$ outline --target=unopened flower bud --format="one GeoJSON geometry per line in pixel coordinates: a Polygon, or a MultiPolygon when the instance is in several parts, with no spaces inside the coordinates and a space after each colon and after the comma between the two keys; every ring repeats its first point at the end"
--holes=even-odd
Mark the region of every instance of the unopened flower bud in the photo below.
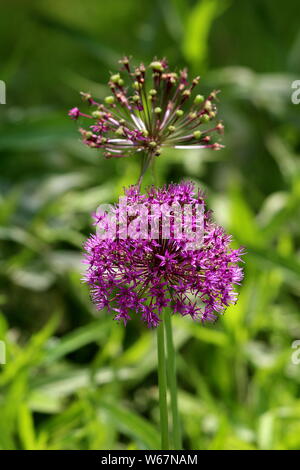
{"type": "Polygon", "coordinates": [[[103,114],[99,111],[97,110],[93,112],[92,111],[92,116],[97,119],[100,119],[102,115],[103,114]]]}
{"type": "Polygon", "coordinates": [[[224,125],[222,123],[218,123],[217,127],[216,125],[216,130],[221,134],[223,134],[224,130],[224,125]]]}
{"type": "Polygon", "coordinates": [[[203,102],[204,100],[204,99],[203,95],[197,94],[194,100],[195,105],[196,104],[199,104],[203,102]]]}
{"type": "Polygon", "coordinates": [[[182,93],[183,96],[186,97],[190,97],[191,93],[191,91],[189,90],[184,90],[182,93]]]}
{"type": "Polygon", "coordinates": [[[154,111],[156,114],[160,114],[162,111],[163,110],[159,107],[156,107],[154,110],[154,111]]]}
{"type": "Polygon", "coordinates": [[[154,61],[150,64],[150,68],[152,68],[152,70],[161,72],[163,71],[163,67],[161,63],[162,62],[157,61],[154,61]]]}
{"type": "Polygon", "coordinates": [[[112,96],[106,96],[104,100],[106,104],[113,104],[115,102],[115,98],[112,96]]]}
{"type": "Polygon", "coordinates": [[[208,100],[207,100],[204,106],[204,109],[207,111],[211,111],[212,109],[212,105],[210,101],[208,100]]]}
{"type": "Polygon", "coordinates": [[[200,139],[202,135],[202,132],[199,130],[197,130],[193,132],[193,135],[195,139],[200,139]]]}
{"type": "Polygon", "coordinates": [[[212,145],[212,149],[215,150],[221,150],[219,149],[223,148],[223,146],[217,143],[215,143],[212,145]]]}
{"type": "Polygon", "coordinates": [[[170,125],[168,128],[169,132],[174,132],[176,130],[175,126],[170,125]]]}
{"type": "Polygon", "coordinates": [[[75,107],[71,109],[68,114],[71,118],[71,119],[76,120],[77,120],[80,114],[80,112],[79,108],[75,107]]]}
{"type": "Polygon", "coordinates": [[[207,114],[203,114],[200,118],[200,120],[202,123],[206,123],[209,122],[210,118],[207,114]]]}
{"type": "Polygon", "coordinates": [[[119,72],[118,74],[112,75],[110,79],[113,83],[118,83],[118,82],[120,79],[121,78],[119,72]]]}
{"type": "Polygon", "coordinates": [[[141,89],[141,85],[142,87],[141,83],[140,83],[137,81],[135,81],[133,85],[133,87],[136,91],[137,90],[141,89]]]}
{"type": "Polygon", "coordinates": [[[177,117],[181,117],[184,113],[183,110],[179,109],[180,110],[177,110],[175,114],[176,114],[177,117]]]}
{"type": "Polygon", "coordinates": [[[91,100],[92,97],[90,93],[86,93],[82,92],[80,93],[83,101],[87,101],[91,100]]]}
{"type": "Polygon", "coordinates": [[[123,126],[122,128],[121,126],[115,131],[118,136],[123,136],[124,134],[123,126]]]}
{"type": "Polygon", "coordinates": [[[217,91],[213,91],[213,93],[212,91],[209,97],[209,98],[213,99],[217,99],[216,98],[218,92],[217,91]]]}
{"type": "Polygon", "coordinates": [[[120,61],[119,59],[119,63],[124,64],[122,65],[127,65],[129,64],[129,60],[127,56],[123,57],[120,61]]]}

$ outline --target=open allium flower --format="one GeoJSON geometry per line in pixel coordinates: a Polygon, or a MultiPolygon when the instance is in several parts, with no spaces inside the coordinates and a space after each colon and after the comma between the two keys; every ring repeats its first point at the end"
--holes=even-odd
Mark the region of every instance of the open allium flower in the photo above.
{"type": "MultiPolygon", "coordinates": [[[[149,327],[158,326],[163,308],[170,305],[174,311],[184,316],[189,315],[193,320],[214,321],[228,305],[235,302],[237,295],[234,290],[234,285],[239,284],[242,278],[242,270],[238,265],[244,250],[230,248],[231,237],[225,233],[223,229],[212,221],[210,212],[206,210],[204,197],[200,191],[196,192],[193,183],[186,182],[179,184],[173,184],[160,188],[150,187],[146,194],[141,194],[136,185],[125,191],[126,201],[126,214],[121,203],[114,205],[113,214],[117,222],[115,235],[105,239],[99,235],[91,235],[85,245],[87,269],[85,280],[90,286],[93,299],[98,309],[106,308],[118,320],[122,320],[125,324],[133,315],[139,314],[149,327]],[[191,234],[202,225],[201,245],[194,248],[190,246],[191,234]],[[167,213],[166,208],[192,208],[192,216],[189,221],[185,214],[180,216],[171,211],[167,213]],[[170,228],[168,238],[164,238],[162,219],[159,219],[159,213],[166,213],[170,228]],[[132,222],[137,230],[134,238],[124,237],[124,225],[127,229],[132,222]],[[202,217],[200,221],[194,214],[194,208],[202,208],[202,217]],[[182,234],[177,231],[179,217],[182,223],[182,234]],[[135,216],[136,207],[141,207],[140,217],[135,216]],[[155,237],[150,228],[156,226],[155,237]]],[[[108,227],[107,215],[103,211],[95,217],[95,224],[108,227]]]]}
{"type": "Polygon", "coordinates": [[[189,83],[186,69],[176,73],[169,70],[166,60],[155,60],[147,68],[142,64],[135,68],[130,65],[130,60],[126,57],[121,60],[122,66],[121,72],[111,76],[108,83],[112,94],[106,97],[102,103],[95,101],[90,94],[82,93],[82,97],[91,107],[91,113],[83,113],[77,108],[70,109],[69,116],[73,119],[77,119],[81,116],[91,121],[86,128],[80,129],[83,141],[87,146],[103,149],[105,158],[118,157],[126,157],[142,151],[151,158],[159,155],[164,147],[171,147],[177,149],[193,149],[211,148],[217,150],[221,148],[220,144],[211,140],[212,134],[223,132],[223,126],[220,122],[210,126],[209,122],[214,120],[216,116],[216,107],[214,103],[217,92],[213,90],[207,98],[195,93],[194,89],[198,84],[200,77],[195,78],[189,83]]]}

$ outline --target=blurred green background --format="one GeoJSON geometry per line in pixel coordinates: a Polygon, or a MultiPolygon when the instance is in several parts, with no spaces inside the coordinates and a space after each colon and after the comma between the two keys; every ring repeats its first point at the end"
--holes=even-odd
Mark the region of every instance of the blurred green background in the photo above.
{"type": "Polygon", "coordinates": [[[230,308],[215,326],[202,326],[181,318],[174,318],[181,406],[185,449],[300,449],[300,365],[292,363],[292,342],[300,337],[299,299],[300,295],[299,217],[300,191],[299,137],[300,107],[291,103],[291,83],[300,76],[300,48],[299,5],[297,1],[261,0],[241,1],[231,0],[116,0],[109,2],[102,0],[12,0],[1,4],[0,33],[0,78],[7,84],[7,105],[0,105],[0,340],[6,341],[7,363],[0,368],[0,449],[151,449],[159,447],[155,335],[138,320],[131,321],[126,329],[116,323],[104,312],[96,312],[90,301],[86,286],[81,284],[81,245],[91,229],[90,213],[101,203],[115,201],[124,186],[135,182],[139,169],[138,160],[106,161],[96,152],[81,145],[76,124],[67,117],[68,109],[80,104],[79,91],[88,91],[101,98],[107,94],[105,83],[122,55],[127,54],[147,63],[155,56],[167,56],[172,67],[188,66],[191,74],[203,76],[200,93],[220,88],[219,116],[224,119],[226,148],[219,152],[201,151],[163,153],[156,165],[161,183],[191,178],[205,188],[215,218],[233,234],[237,244],[244,244],[247,250],[245,276],[237,305],[230,308]]]}

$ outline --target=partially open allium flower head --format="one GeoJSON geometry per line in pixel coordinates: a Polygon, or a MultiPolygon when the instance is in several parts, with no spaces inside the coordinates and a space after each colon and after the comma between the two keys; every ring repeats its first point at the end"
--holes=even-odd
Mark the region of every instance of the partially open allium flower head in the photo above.
{"type": "Polygon", "coordinates": [[[95,235],[91,235],[85,245],[87,269],[85,280],[90,286],[93,299],[99,310],[105,308],[118,320],[126,322],[138,314],[149,327],[159,325],[162,309],[167,306],[173,307],[173,311],[183,316],[190,316],[193,320],[214,321],[222,313],[227,306],[235,302],[237,295],[234,290],[234,285],[239,284],[242,278],[242,270],[238,265],[244,250],[230,248],[231,237],[225,233],[223,229],[212,221],[210,212],[206,210],[204,197],[200,191],[196,192],[193,184],[189,182],[174,184],[160,188],[150,187],[146,194],[141,194],[139,188],[134,186],[125,191],[125,199],[115,205],[109,217],[107,212],[102,211],[95,213],[95,224],[102,229],[95,235]],[[105,226],[107,237],[103,236],[105,226]],[[194,244],[190,241],[199,242],[194,244]]]}
{"type": "Polygon", "coordinates": [[[214,103],[217,92],[213,90],[207,98],[194,91],[199,82],[199,77],[195,78],[189,83],[186,69],[176,73],[169,70],[166,60],[155,60],[147,68],[142,64],[135,68],[131,67],[130,60],[126,57],[121,60],[122,66],[120,73],[112,74],[108,83],[112,94],[106,97],[103,102],[96,101],[90,94],[82,93],[82,97],[91,107],[90,113],[83,113],[77,108],[70,109],[69,115],[73,119],[77,119],[81,116],[87,119],[87,126],[80,129],[83,142],[90,147],[102,149],[106,158],[131,156],[136,152],[142,151],[153,157],[159,155],[164,147],[172,147],[176,149],[200,148],[211,148],[217,150],[222,147],[219,143],[212,141],[212,134],[223,133],[223,126],[220,122],[210,126],[210,121],[215,120],[217,110],[214,103]]]}

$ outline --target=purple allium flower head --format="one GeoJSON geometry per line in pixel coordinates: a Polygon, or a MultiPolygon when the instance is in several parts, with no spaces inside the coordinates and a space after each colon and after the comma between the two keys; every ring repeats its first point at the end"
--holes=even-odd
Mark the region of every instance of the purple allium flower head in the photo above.
{"type": "Polygon", "coordinates": [[[91,121],[86,128],[80,128],[83,142],[90,147],[102,149],[106,158],[132,156],[135,152],[143,151],[152,157],[159,156],[163,147],[171,147],[177,149],[193,149],[210,148],[216,150],[222,148],[220,144],[211,140],[211,134],[223,133],[223,124],[219,122],[211,126],[208,123],[216,118],[216,107],[214,103],[217,91],[211,92],[207,99],[193,91],[199,82],[200,76],[195,78],[189,83],[186,69],[176,73],[169,70],[166,60],[154,60],[147,68],[142,64],[135,68],[131,66],[129,59],[126,57],[120,61],[122,65],[121,73],[112,74],[108,83],[112,94],[106,97],[103,102],[95,101],[90,94],[82,93],[82,97],[90,106],[92,110],[87,114],[81,112],[75,107],[68,113],[73,120],[81,116],[91,121]],[[124,82],[127,75],[128,87],[124,82]]]}
{"type": "MultiPolygon", "coordinates": [[[[124,209],[121,203],[115,205],[113,210],[114,218],[118,221],[115,236],[104,239],[98,234],[90,236],[85,245],[85,262],[88,266],[84,280],[89,284],[94,302],[99,310],[105,308],[118,320],[122,320],[124,324],[137,314],[150,327],[159,325],[163,307],[169,306],[177,313],[203,322],[216,320],[218,314],[222,314],[228,305],[235,303],[237,296],[233,287],[243,279],[242,271],[238,264],[243,254],[243,248],[235,249],[230,248],[231,237],[224,232],[223,228],[215,224],[212,220],[210,212],[206,210],[203,193],[195,190],[194,184],[188,181],[178,184],[172,184],[161,188],[149,187],[146,194],[141,194],[138,186],[133,186],[126,190],[127,208],[143,207],[143,217],[136,217],[129,210],[124,217],[124,209]],[[169,237],[164,238],[161,220],[155,237],[149,234],[142,233],[141,226],[149,228],[158,220],[158,211],[153,211],[153,207],[182,207],[202,208],[202,215],[201,223],[203,228],[201,245],[194,248],[190,246],[190,234],[185,216],[181,218],[183,231],[180,236],[175,229],[176,216],[171,211],[168,216],[170,224],[169,237]],[[134,238],[123,237],[124,220],[126,225],[134,223],[137,230],[141,235],[134,238]]],[[[105,218],[103,212],[95,216],[95,224],[103,225],[105,218]]],[[[193,216],[190,220],[193,232],[198,222],[193,216]]]]}

